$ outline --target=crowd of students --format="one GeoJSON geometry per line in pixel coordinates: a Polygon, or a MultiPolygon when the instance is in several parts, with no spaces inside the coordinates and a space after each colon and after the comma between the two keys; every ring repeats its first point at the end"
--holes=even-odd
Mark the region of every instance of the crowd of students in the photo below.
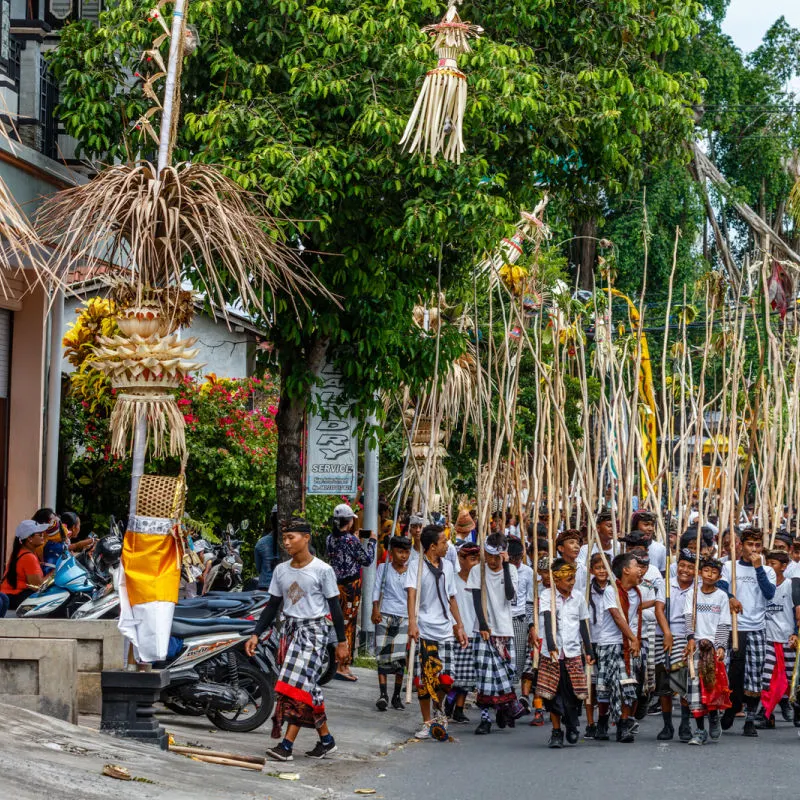
{"type": "MultiPolygon", "coordinates": [[[[378,671],[377,712],[404,708],[403,685],[413,648],[413,679],[422,720],[415,737],[443,739],[452,725],[474,725],[475,735],[490,735],[494,728],[513,728],[527,715],[531,726],[544,725],[549,714],[551,749],[577,744],[582,738],[631,744],[639,734],[639,721],[648,713],[663,717],[657,741],[678,740],[696,746],[717,741],[743,712],[742,734],[750,738],[775,725],[775,713],[800,728],[800,718],[793,694],[800,613],[800,543],[782,529],[771,540],[772,549],[764,553],[764,532],[751,524],[723,536],[712,527],[689,527],[680,537],[672,530],[666,543],[656,541],[653,513],[635,513],[628,530],[615,535],[612,515],[604,510],[595,519],[597,536],[589,552],[583,531],[561,527],[552,546],[547,542],[548,525],[529,526],[523,541],[516,521],[493,521],[492,530],[479,545],[473,517],[462,511],[451,530],[413,515],[401,532],[378,544],[378,571],[371,600],[378,671]],[[677,700],[679,717],[676,733],[672,715],[677,700]]],[[[320,741],[307,755],[321,758],[334,751],[319,684],[322,667],[315,653],[319,622],[329,613],[336,629],[341,663],[349,666],[354,640],[343,608],[356,593],[346,590],[355,583],[360,597],[360,569],[376,556],[375,535],[363,546],[351,532],[347,552],[326,565],[309,551],[310,529],[303,519],[295,519],[285,528],[283,543],[292,560],[277,566],[270,587],[271,599],[248,646],[251,650],[282,607],[292,623],[285,629],[274,736],[283,740],[266,755],[281,761],[292,759],[294,741],[301,727],[315,727],[320,741]]]]}

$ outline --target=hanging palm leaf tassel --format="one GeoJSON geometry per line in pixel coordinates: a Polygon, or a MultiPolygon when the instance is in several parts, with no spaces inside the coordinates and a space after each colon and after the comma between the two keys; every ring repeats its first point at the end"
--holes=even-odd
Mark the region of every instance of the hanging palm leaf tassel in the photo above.
{"type": "Polygon", "coordinates": [[[418,151],[428,154],[433,162],[440,151],[446,160],[460,163],[460,158],[465,149],[462,133],[467,94],[467,76],[458,69],[457,56],[471,52],[469,38],[477,38],[482,32],[482,27],[462,22],[455,8],[455,0],[450,0],[450,5],[445,16],[440,23],[424,27],[424,31],[435,37],[432,45],[438,56],[438,65],[427,73],[419,96],[410,117],[400,143],[411,153],[418,151]]]}

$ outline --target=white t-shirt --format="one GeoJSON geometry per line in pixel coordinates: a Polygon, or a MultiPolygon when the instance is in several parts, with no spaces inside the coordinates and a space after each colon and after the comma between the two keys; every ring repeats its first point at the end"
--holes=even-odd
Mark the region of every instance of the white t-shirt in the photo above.
{"type": "MultiPolygon", "coordinates": [[[[580,634],[580,621],[589,618],[586,602],[583,597],[573,589],[570,595],[565,597],[556,590],[556,627],[555,636],[560,658],[572,658],[580,655],[582,651],[582,642],[580,634]]],[[[542,596],[540,603],[540,614],[544,623],[551,612],[552,592],[547,591],[542,596]]],[[[544,626],[540,633],[543,639],[542,648],[542,656],[549,655],[544,626]]]]}
{"type": "MultiPolygon", "coordinates": [[[[767,601],[758,584],[755,568],[751,565],[744,565],[738,559],[736,565],[736,598],[742,605],[742,611],[738,615],[738,629],[744,632],[765,629],[767,601]]],[[[731,591],[731,561],[723,565],[721,580],[726,581],[731,591]]],[[[776,577],[773,569],[768,566],[763,566],[770,583],[776,585],[776,577]]]]}
{"type": "Polygon", "coordinates": [[[467,587],[467,581],[463,580],[459,574],[455,574],[456,598],[464,629],[468,636],[472,636],[476,627],[476,617],[472,592],[467,587]]]}
{"type": "Polygon", "coordinates": [[[408,617],[407,595],[405,588],[405,582],[407,569],[402,573],[398,572],[391,563],[384,562],[378,565],[372,599],[373,603],[381,598],[381,589],[384,589],[380,607],[381,613],[391,615],[408,617]],[[384,572],[386,577],[384,582],[384,572]]]}
{"type": "Polygon", "coordinates": [[[800,562],[796,562],[790,559],[790,562],[787,566],[784,572],[784,578],[789,581],[792,578],[800,578],[800,562]]]}
{"type": "Polygon", "coordinates": [[[685,589],[680,587],[677,578],[673,578],[670,584],[670,601],[669,626],[674,638],[685,637],[686,633],[685,610],[686,612],[686,599],[693,587],[693,583],[690,583],[685,589]]]}
{"type": "MultiPolygon", "coordinates": [[[[485,570],[487,621],[493,636],[505,637],[514,635],[512,617],[512,601],[507,600],[505,595],[504,568],[495,573],[487,567],[485,570]]],[[[471,570],[467,583],[467,588],[471,590],[481,590],[481,573],[480,564],[476,564],[471,570]]],[[[518,584],[517,570],[511,565],[509,572],[515,596],[518,584]]],[[[474,632],[479,633],[479,628],[477,618],[475,622],[474,632]]]]}
{"type": "Polygon", "coordinates": [[[588,607],[590,635],[591,640],[593,644],[599,643],[606,607],[606,596],[605,591],[601,592],[596,592],[592,588],[590,596],[590,602],[588,607]]]}
{"type": "Polygon", "coordinates": [[[650,561],[650,565],[655,567],[659,572],[663,573],[666,571],[667,551],[665,545],[660,542],[653,540],[650,544],[648,550],[650,561]]]}
{"type": "MultiPolygon", "coordinates": [[[[642,595],[642,601],[645,602],[652,600],[663,603],[665,602],[665,580],[657,568],[652,563],[649,564],[640,584],[639,588],[642,595]]],[[[656,622],[655,607],[643,610],[643,622],[648,623],[656,622]]]]}
{"type": "MultiPolygon", "coordinates": [[[[610,609],[621,610],[617,598],[615,585],[609,582],[604,595],[604,605],[603,620],[600,626],[600,630],[596,644],[600,645],[623,644],[623,635],[610,613],[610,609]]],[[[628,624],[635,635],[638,630],[638,609],[640,604],[639,595],[635,587],[628,591],[629,604],[628,624]]]]}
{"type": "MultiPolygon", "coordinates": [[[[696,614],[696,620],[693,633],[697,641],[705,639],[715,643],[717,636],[717,632],[720,625],[731,626],[731,616],[729,606],[729,599],[726,593],[720,588],[707,595],[700,590],[698,596],[696,614]]],[[[694,587],[692,587],[687,594],[685,605],[686,634],[692,633],[691,628],[694,598],[694,587]]]]}
{"type": "Polygon", "coordinates": [[[588,571],[586,567],[585,561],[581,562],[579,558],[575,563],[576,568],[575,583],[573,588],[575,592],[585,595],[588,576],[588,571]]]}
{"type": "Polygon", "coordinates": [[[790,636],[795,632],[796,628],[794,608],[792,600],[792,580],[784,580],[776,589],[774,597],[768,602],[766,612],[766,631],[767,641],[786,644],[790,636]]]}
{"type": "MultiPolygon", "coordinates": [[[[587,557],[588,545],[586,544],[581,546],[578,557],[578,562],[585,565],[587,557]]],[[[608,549],[604,551],[610,566],[614,556],[614,544],[612,539],[608,549]]],[[[599,541],[594,541],[592,549],[592,555],[600,552],[599,541]]],[[[617,554],[621,553],[621,547],[619,543],[617,543],[617,554]]]]}
{"type": "Polygon", "coordinates": [[[452,566],[446,559],[439,560],[444,574],[439,580],[439,593],[437,594],[436,579],[427,564],[417,559],[409,562],[405,584],[405,589],[417,589],[417,570],[421,565],[422,573],[417,624],[421,638],[439,642],[452,639],[454,622],[449,611],[449,598],[456,596],[455,577],[452,566]]]}
{"type": "Polygon", "coordinates": [[[293,568],[290,561],[281,562],[274,569],[269,588],[270,595],[283,599],[283,613],[287,616],[302,619],[315,619],[327,615],[329,611],[327,599],[340,597],[334,569],[315,556],[304,568],[293,568]]]}
{"type": "Polygon", "coordinates": [[[526,613],[526,605],[533,603],[533,569],[526,564],[521,563],[517,570],[517,591],[515,599],[512,603],[512,613],[513,617],[522,616],[526,613]]]}

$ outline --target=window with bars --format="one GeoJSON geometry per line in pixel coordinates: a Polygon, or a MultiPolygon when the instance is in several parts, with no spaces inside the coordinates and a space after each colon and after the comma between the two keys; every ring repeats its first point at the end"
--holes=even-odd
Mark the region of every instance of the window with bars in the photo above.
{"type": "Polygon", "coordinates": [[[58,121],[55,113],[55,109],[58,103],[58,88],[57,83],[45,59],[40,56],[40,112],[39,116],[40,128],[40,151],[46,156],[53,159],[59,159],[58,146],[58,121]]]}
{"type": "Polygon", "coordinates": [[[68,22],[78,19],[88,20],[96,24],[99,19],[99,15],[104,8],[103,0],[47,0],[47,11],[46,20],[53,28],[60,28],[68,22]]]}

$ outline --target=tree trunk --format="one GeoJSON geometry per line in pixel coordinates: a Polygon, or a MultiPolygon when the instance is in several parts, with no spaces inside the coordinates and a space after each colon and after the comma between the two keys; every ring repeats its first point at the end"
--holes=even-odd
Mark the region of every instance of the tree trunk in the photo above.
{"type": "Polygon", "coordinates": [[[573,239],[570,244],[570,261],[575,267],[579,289],[594,290],[594,272],[597,254],[597,236],[598,228],[596,215],[587,218],[578,220],[573,223],[573,239]]]}
{"type": "Polygon", "coordinates": [[[291,356],[281,356],[281,391],[276,421],[278,436],[278,444],[276,474],[276,486],[279,526],[294,515],[301,514],[304,508],[303,464],[305,456],[303,452],[305,415],[311,390],[290,398],[287,388],[290,376],[297,373],[297,358],[303,358],[308,372],[316,374],[323,367],[327,346],[327,339],[314,339],[307,347],[303,355],[292,352],[291,356]]]}

